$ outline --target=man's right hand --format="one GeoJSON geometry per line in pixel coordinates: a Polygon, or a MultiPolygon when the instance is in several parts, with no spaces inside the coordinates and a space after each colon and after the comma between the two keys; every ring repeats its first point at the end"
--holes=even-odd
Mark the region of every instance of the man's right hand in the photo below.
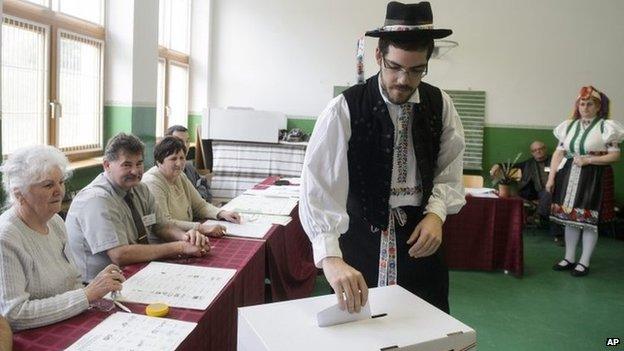
{"type": "Polygon", "coordinates": [[[367,303],[368,297],[368,288],[364,279],[361,273],[349,265],[345,263],[343,259],[338,257],[326,257],[322,262],[322,267],[326,278],[331,286],[335,291],[339,306],[343,310],[347,308],[349,313],[360,312],[361,307],[367,303]]]}
{"type": "Polygon", "coordinates": [[[186,241],[186,242],[182,241],[178,243],[181,245],[181,254],[190,257],[202,257],[207,255],[211,248],[208,242],[203,246],[197,246],[190,242],[186,241]]]}
{"type": "Polygon", "coordinates": [[[501,169],[500,165],[496,164],[492,166],[489,172],[490,176],[495,177],[500,177],[501,173],[501,169]]]}

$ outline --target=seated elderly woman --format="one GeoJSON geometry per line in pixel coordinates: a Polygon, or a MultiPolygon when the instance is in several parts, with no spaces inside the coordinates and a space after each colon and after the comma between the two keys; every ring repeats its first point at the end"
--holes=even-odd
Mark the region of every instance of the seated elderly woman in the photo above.
{"type": "Polygon", "coordinates": [[[236,212],[221,210],[204,200],[186,176],[182,174],[185,166],[186,148],[184,142],[174,136],[169,136],[162,139],[154,148],[154,157],[157,164],[146,172],[142,180],[149,188],[165,217],[184,230],[197,229],[201,234],[217,237],[224,235],[224,227],[208,225],[203,220],[208,219],[223,219],[230,222],[240,223],[240,216],[236,212]],[[194,223],[194,219],[200,220],[194,223]]]}
{"type": "Polygon", "coordinates": [[[118,267],[111,265],[107,267],[87,286],[83,287],[81,277],[73,263],[67,242],[67,235],[64,223],[58,214],[65,191],[64,182],[68,175],[68,160],[61,151],[49,146],[34,146],[15,150],[1,166],[4,188],[9,197],[10,206],[0,217],[0,314],[7,318],[14,331],[48,325],[72,317],[87,309],[92,301],[99,299],[111,291],[119,291],[124,278],[118,267]]]}

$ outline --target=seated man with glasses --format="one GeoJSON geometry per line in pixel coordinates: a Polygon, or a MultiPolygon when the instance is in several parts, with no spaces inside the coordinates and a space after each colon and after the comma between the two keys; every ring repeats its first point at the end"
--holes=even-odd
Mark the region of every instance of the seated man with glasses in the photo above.
{"type": "MultiPolygon", "coordinates": [[[[518,196],[536,205],[536,210],[540,223],[546,225],[549,221],[551,200],[551,195],[545,188],[550,170],[551,157],[545,144],[541,141],[535,140],[530,145],[531,158],[516,164],[517,168],[521,169],[522,176],[518,186],[518,196]]],[[[496,178],[501,171],[501,168],[499,164],[495,164],[490,170],[490,175],[496,178]]],[[[559,237],[553,230],[553,235],[555,235],[555,241],[559,242],[559,237]]]]}
{"type": "Polygon", "coordinates": [[[365,33],[379,39],[375,54],[380,71],[361,84],[351,87],[332,100],[317,120],[307,150],[303,168],[299,211],[301,222],[312,243],[316,265],[323,268],[325,276],[336,293],[339,304],[350,312],[357,311],[366,304],[368,287],[398,284],[442,310],[448,312],[448,272],[439,249],[442,239],[442,225],[447,215],[457,213],[465,203],[462,177],[464,141],[463,128],[456,110],[449,96],[438,88],[423,82],[434,47],[434,39],[449,36],[452,30],[433,28],[430,3],[403,4],[392,0],[388,6],[384,27],[365,33]]]}

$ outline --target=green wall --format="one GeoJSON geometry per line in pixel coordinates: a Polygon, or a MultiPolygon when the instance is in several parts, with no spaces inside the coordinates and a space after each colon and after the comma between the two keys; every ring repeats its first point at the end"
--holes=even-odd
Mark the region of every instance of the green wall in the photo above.
{"type": "MultiPolygon", "coordinates": [[[[105,146],[109,139],[120,132],[131,133],[139,137],[145,144],[145,168],[147,169],[153,165],[153,148],[155,143],[156,107],[130,106],[104,106],[104,144],[105,146]]],[[[91,167],[83,168],[76,170],[67,185],[67,192],[73,191],[77,192],[93,180],[102,170],[102,165],[97,165],[91,167]]]]}
{"type": "MultiPolygon", "coordinates": [[[[492,185],[488,182],[489,176],[488,171],[492,164],[513,159],[518,152],[522,153],[521,159],[530,158],[529,145],[533,140],[543,140],[552,153],[557,142],[552,133],[552,129],[546,128],[537,128],[490,125],[485,127],[484,136],[483,171],[467,171],[466,173],[483,175],[487,186],[492,185]]],[[[105,106],[104,134],[106,141],[112,136],[119,132],[132,132],[139,136],[146,144],[146,168],[153,164],[152,152],[154,143],[155,117],[155,107],[131,107],[105,106]]],[[[101,170],[101,166],[76,171],[70,185],[72,189],[80,189],[98,174],[101,170]]],[[[316,119],[306,118],[288,118],[287,129],[299,128],[308,134],[312,133],[316,119]]],[[[194,142],[195,132],[201,122],[201,115],[195,114],[189,114],[188,121],[188,126],[191,138],[194,142]]],[[[615,180],[624,178],[624,162],[620,161],[614,166],[615,180]]],[[[619,186],[616,180],[616,199],[618,203],[624,203],[624,186],[619,186]]]]}
{"type": "Polygon", "coordinates": [[[190,139],[191,142],[195,142],[196,132],[199,127],[201,123],[202,117],[201,115],[193,114],[189,114],[188,119],[188,127],[190,139]]]}
{"type": "MultiPolygon", "coordinates": [[[[489,179],[489,169],[492,164],[499,162],[512,161],[518,153],[522,153],[521,160],[531,157],[529,149],[530,143],[535,140],[540,140],[545,142],[551,154],[556,147],[556,140],[551,129],[523,127],[495,126],[485,126],[484,134],[483,171],[466,171],[467,174],[478,174],[483,176],[486,181],[486,186],[491,186],[489,179]]],[[[619,185],[618,180],[624,179],[624,159],[613,165],[616,182],[615,191],[616,201],[621,204],[624,204],[624,185],[619,185]]],[[[303,129],[306,133],[310,133],[313,129],[315,121],[314,119],[288,119],[288,130],[295,127],[303,129]]]]}
{"type": "Polygon", "coordinates": [[[315,121],[314,119],[300,119],[288,118],[287,121],[287,129],[290,130],[294,128],[298,128],[302,130],[305,134],[311,135],[312,132],[314,127],[315,121]]]}

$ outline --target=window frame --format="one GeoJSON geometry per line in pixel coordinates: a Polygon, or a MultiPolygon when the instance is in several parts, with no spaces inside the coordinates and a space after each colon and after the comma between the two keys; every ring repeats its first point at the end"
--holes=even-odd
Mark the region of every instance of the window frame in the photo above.
{"type": "MultiPolygon", "coordinates": [[[[189,53],[185,53],[171,49],[166,46],[171,46],[170,32],[167,31],[167,26],[170,25],[171,17],[166,8],[162,13],[159,7],[159,36],[158,57],[159,61],[164,59],[164,65],[163,90],[162,95],[164,100],[163,105],[162,116],[156,116],[156,123],[163,123],[162,128],[163,132],[168,128],[171,109],[169,103],[170,65],[174,65],[186,67],[187,71],[187,85],[186,89],[187,93],[187,122],[183,125],[188,128],[188,115],[190,104],[190,85],[191,69],[190,60],[191,38],[191,18],[192,0],[189,0],[187,10],[188,16],[186,46],[187,46],[189,53]],[[162,39],[163,43],[161,45],[161,30],[163,35],[162,39]]],[[[156,135],[157,139],[162,135],[156,135]]],[[[156,131],[160,130],[157,126],[156,131]]],[[[159,113],[157,106],[157,114],[159,113]]]]}
{"type": "MultiPolygon", "coordinates": [[[[31,22],[39,26],[48,28],[46,48],[48,77],[47,78],[47,96],[45,124],[46,128],[46,144],[57,147],[58,143],[57,136],[58,125],[53,111],[50,107],[51,103],[58,102],[59,96],[58,84],[59,74],[58,55],[59,51],[60,31],[68,32],[77,36],[82,36],[102,43],[101,57],[100,104],[100,139],[98,148],[64,152],[70,161],[76,161],[103,155],[103,126],[104,78],[103,71],[105,64],[105,50],[106,34],[104,26],[60,12],[54,11],[48,7],[25,1],[17,0],[3,0],[3,14],[24,22],[31,22]]],[[[101,5],[105,7],[105,1],[101,5]]]]}

